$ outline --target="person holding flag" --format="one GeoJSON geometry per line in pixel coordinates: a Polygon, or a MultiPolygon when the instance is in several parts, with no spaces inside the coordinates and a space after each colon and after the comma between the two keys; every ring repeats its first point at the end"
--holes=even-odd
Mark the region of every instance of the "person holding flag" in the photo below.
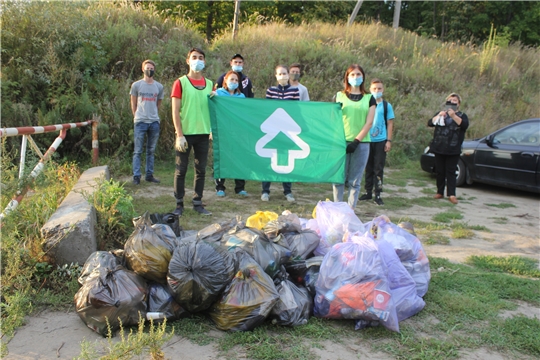
{"type": "Polygon", "coordinates": [[[364,85],[365,73],[363,69],[357,64],[352,64],[346,70],[343,81],[344,89],[336,94],[335,101],[342,104],[343,122],[345,133],[345,139],[347,143],[346,149],[345,180],[344,184],[333,184],[333,192],[334,202],[339,202],[343,201],[345,185],[349,186],[348,205],[355,210],[359,195],[362,176],[368,160],[370,147],[370,130],[374,119],[375,111],[377,104],[375,99],[371,94],[366,92],[364,85]]]}
{"type": "MultiPolygon", "coordinates": [[[[222,82],[223,86],[216,90],[215,95],[220,96],[229,96],[241,98],[247,97],[240,91],[239,84],[240,74],[230,69],[224,76],[222,82]]],[[[248,194],[245,190],[245,180],[235,179],[235,194],[242,196],[248,196],[248,194]]],[[[219,197],[224,197],[226,188],[225,187],[225,179],[219,178],[215,179],[216,189],[216,195],[219,197]]]]}
{"type": "MultiPolygon", "coordinates": [[[[278,85],[268,88],[266,92],[266,99],[292,100],[300,100],[300,94],[298,88],[291,86],[289,82],[289,70],[287,66],[283,65],[278,65],[275,69],[275,74],[278,85]]],[[[292,182],[283,182],[283,191],[287,201],[294,203],[295,199],[292,193],[292,182]]],[[[262,190],[261,201],[269,201],[269,198],[271,182],[262,182],[262,190]]]]}

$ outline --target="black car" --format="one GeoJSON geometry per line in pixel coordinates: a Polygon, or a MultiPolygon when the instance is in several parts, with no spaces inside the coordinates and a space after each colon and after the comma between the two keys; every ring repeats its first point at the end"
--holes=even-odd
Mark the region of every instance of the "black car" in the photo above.
{"type": "MultiPolygon", "coordinates": [[[[457,186],[478,182],[540,193],[540,118],[535,118],[516,122],[501,129],[485,137],[477,139],[464,141],[460,158],[456,171],[457,186]]],[[[427,147],[420,160],[422,169],[427,172],[435,173],[435,161],[434,156],[427,147]]]]}

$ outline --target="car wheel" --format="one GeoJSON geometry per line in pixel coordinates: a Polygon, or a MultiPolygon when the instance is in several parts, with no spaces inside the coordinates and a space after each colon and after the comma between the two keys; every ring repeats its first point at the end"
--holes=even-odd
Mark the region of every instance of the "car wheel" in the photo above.
{"type": "Polygon", "coordinates": [[[465,183],[466,177],[466,167],[462,160],[460,159],[458,162],[458,164],[456,170],[456,186],[461,186],[465,183]]]}

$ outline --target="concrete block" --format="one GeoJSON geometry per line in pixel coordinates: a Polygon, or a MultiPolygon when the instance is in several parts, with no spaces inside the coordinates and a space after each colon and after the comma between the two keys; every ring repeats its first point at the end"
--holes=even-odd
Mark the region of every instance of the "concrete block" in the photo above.
{"type": "Polygon", "coordinates": [[[55,260],[55,263],[59,265],[74,263],[84,264],[89,255],[97,250],[96,227],[97,220],[95,208],[84,198],[83,193],[93,194],[98,180],[102,177],[107,181],[110,177],[108,166],[101,166],[88,169],[81,176],[76,184],[41,230],[43,238],[42,244],[44,251],[55,260]]]}

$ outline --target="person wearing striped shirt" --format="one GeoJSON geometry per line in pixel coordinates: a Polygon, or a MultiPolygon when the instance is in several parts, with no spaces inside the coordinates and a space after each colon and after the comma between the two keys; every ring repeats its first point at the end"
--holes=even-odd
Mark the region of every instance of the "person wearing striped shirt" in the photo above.
{"type": "MultiPolygon", "coordinates": [[[[283,65],[278,65],[275,69],[275,74],[278,85],[268,88],[266,92],[266,99],[293,100],[300,101],[300,94],[298,88],[291,86],[289,82],[289,70],[287,66],[283,65]]],[[[292,193],[292,183],[288,182],[283,182],[283,192],[288,202],[294,202],[295,199],[292,193]]],[[[269,201],[270,188],[271,182],[262,182],[262,190],[261,201],[269,201]]]]}

